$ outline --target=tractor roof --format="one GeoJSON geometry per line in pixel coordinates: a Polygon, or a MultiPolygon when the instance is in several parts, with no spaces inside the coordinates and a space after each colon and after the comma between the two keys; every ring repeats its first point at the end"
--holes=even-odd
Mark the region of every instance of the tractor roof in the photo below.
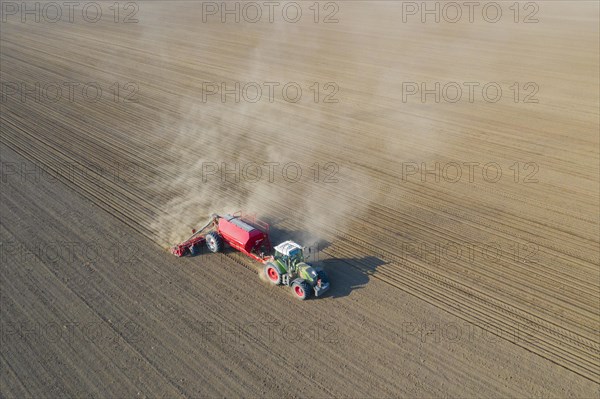
{"type": "Polygon", "coordinates": [[[302,247],[298,244],[290,240],[288,240],[274,247],[274,249],[284,255],[289,256],[292,251],[296,249],[298,249],[302,250],[302,247]]]}

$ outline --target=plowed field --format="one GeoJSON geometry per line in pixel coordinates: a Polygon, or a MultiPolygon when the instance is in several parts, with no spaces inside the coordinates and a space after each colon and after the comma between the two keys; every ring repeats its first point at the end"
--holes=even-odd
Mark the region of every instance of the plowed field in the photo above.
{"type": "Polygon", "coordinates": [[[2,243],[0,278],[0,397],[420,397],[597,397],[600,385],[599,150],[599,5],[593,1],[483,2],[470,12],[464,3],[379,1],[283,2],[272,5],[244,2],[151,1],[82,3],[70,11],[63,3],[3,2],[0,30],[1,130],[0,239],[2,243]],[[184,238],[213,212],[255,212],[271,223],[274,242],[292,238],[311,248],[311,260],[328,271],[333,287],[324,298],[296,301],[288,288],[269,286],[259,264],[234,251],[177,258],[165,249],[184,238]]]}

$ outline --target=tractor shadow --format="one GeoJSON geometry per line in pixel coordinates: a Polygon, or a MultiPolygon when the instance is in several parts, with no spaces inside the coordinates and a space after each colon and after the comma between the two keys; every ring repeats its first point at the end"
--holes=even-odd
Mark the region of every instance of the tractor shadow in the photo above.
{"type": "Polygon", "coordinates": [[[374,273],[378,267],[388,263],[374,256],[366,256],[361,258],[330,258],[311,263],[316,267],[321,267],[325,270],[329,277],[331,282],[331,289],[323,297],[339,298],[350,295],[352,291],[364,288],[370,280],[370,275],[374,273]]]}
{"type": "Polygon", "coordinates": [[[326,240],[312,238],[303,231],[296,231],[278,228],[272,225],[270,229],[270,235],[271,241],[274,246],[286,240],[293,240],[306,247],[306,257],[307,262],[318,268],[323,268],[328,275],[331,282],[331,287],[330,291],[324,294],[323,298],[329,297],[334,298],[338,298],[348,296],[352,291],[363,288],[370,280],[370,276],[376,271],[378,267],[387,263],[389,263],[374,256],[367,256],[360,258],[332,258],[327,255],[325,250],[332,244],[326,240]]]}

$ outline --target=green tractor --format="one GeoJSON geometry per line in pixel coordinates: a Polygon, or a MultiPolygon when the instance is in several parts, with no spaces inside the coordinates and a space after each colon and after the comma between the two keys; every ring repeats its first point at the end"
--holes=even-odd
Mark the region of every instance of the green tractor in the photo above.
{"type": "Polygon", "coordinates": [[[326,273],[322,270],[313,268],[312,266],[305,262],[303,247],[292,241],[286,241],[274,247],[274,253],[273,258],[265,263],[265,273],[270,282],[276,285],[283,285],[291,287],[296,297],[301,300],[307,299],[313,295],[317,297],[329,290],[330,284],[326,273]]]}

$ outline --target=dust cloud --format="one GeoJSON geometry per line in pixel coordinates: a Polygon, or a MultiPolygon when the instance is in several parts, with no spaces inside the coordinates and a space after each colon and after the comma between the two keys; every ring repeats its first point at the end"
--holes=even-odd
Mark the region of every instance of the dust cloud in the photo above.
{"type": "MultiPolygon", "coordinates": [[[[158,167],[175,177],[150,188],[169,199],[161,207],[162,212],[150,221],[150,227],[162,244],[171,245],[188,237],[192,229],[203,224],[213,212],[220,214],[242,210],[273,221],[287,220],[298,229],[306,231],[306,239],[315,240],[323,237],[322,228],[344,230],[349,215],[357,215],[364,211],[373,192],[369,174],[337,159],[347,137],[334,129],[326,140],[314,133],[329,125],[339,129],[351,128],[351,121],[338,122],[335,112],[341,104],[314,103],[311,88],[317,74],[309,72],[298,73],[290,68],[270,65],[264,61],[274,54],[287,54],[281,37],[289,36],[290,41],[299,27],[274,24],[250,35],[246,42],[253,45],[241,49],[243,62],[238,71],[222,76],[207,73],[207,77],[198,76],[198,82],[190,82],[194,87],[194,96],[180,97],[178,104],[179,121],[167,141],[171,144],[163,150],[171,161],[158,167]],[[241,82],[257,82],[263,89],[262,99],[256,102],[246,101],[234,102],[235,95],[222,96],[209,94],[203,82],[225,82],[227,89],[236,87],[231,75],[241,82]],[[303,101],[294,103],[282,98],[280,88],[288,82],[296,82],[303,90],[303,101]],[[273,101],[268,100],[264,82],[278,82],[273,101]],[[359,209],[356,198],[364,198],[364,205],[359,209]],[[272,36],[279,37],[278,41],[267,40],[272,36]]],[[[307,46],[314,46],[313,51],[326,53],[327,49],[319,48],[320,38],[315,36],[307,46]]],[[[167,60],[170,56],[168,48],[156,43],[157,51],[167,60]]],[[[327,75],[321,82],[336,81],[337,76],[327,75]]],[[[288,54],[289,57],[301,57],[301,54],[288,54]]],[[[160,38],[152,36],[153,41],[160,38]]]]}

